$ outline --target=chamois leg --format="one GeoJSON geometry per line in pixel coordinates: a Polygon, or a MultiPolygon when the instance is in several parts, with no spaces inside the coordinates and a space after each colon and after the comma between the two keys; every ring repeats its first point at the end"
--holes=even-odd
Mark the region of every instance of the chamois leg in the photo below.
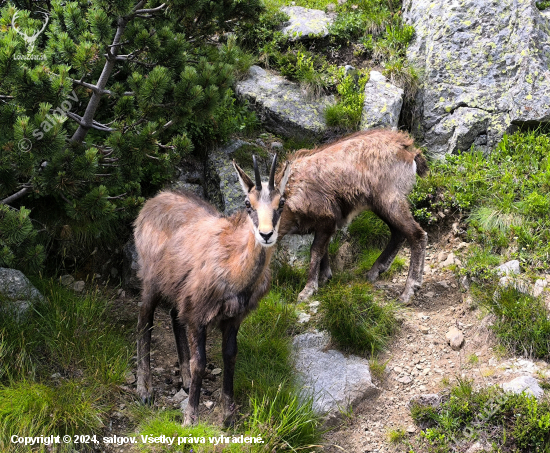
{"type": "Polygon", "coordinates": [[[399,299],[404,303],[408,303],[414,292],[422,285],[425,253],[425,249],[427,244],[427,235],[411,214],[409,206],[405,199],[396,206],[380,215],[391,226],[393,234],[394,229],[399,231],[408,241],[411,249],[411,256],[408,276],[404,290],[399,299]]]}
{"type": "Polygon", "coordinates": [[[328,252],[328,246],[331,237],[334,231],[332,230],[329,232],[318,230],[316,230],[313,243],[311,247],[311,255],[307,285],[300,293],[298,297],[298,301],[304,301],[308,299],[317,291],[318,285],[320,265],[323,258],[328,252]]]}
{"type": "Polygon", "coordinates": [[[150,365],[150,354],[151,334],[153,326],[154,316],[154,312],[159,300],[158,295],[151,290],[149,285],[143,284],[142,303],[139,311],[137,332],[138,330],[137,349],[137,393],[144,404],[151,404],[153,400],[153,389],[150,365]]]}
{"type": "Polygon", "coordinates": [[[367,279],[371,282],[375,282],[380,274],[386,271],[391,265],[402,246],[405,240],[405,236],[398,230],[391,225],[387,225],[390,227],[391,235],[389,243],[381,254],[377,259],[370,270],[367,273],[367,279]]]}
{"type": "Polygon", "coordinates": [[[320,267],[319,284],[323,285],[324,284],[329,281],[332,277],[332,272],[330,266],[328,248],[322,259],[321,260],[320,267]]]}
{"type": "Polygon", "coordinates": [[[198,419],[198,410],[201,387],[206,365],[206,326],[201,326],[197,327],[188,326],[188,336],[190,355],[190,364],[191,382],[189,390],[189,402],[185,413],[183,425],[193,425],[197,423],[198,419]]]}
{"type": "Polygon", "coordinates": [[[223,386],[222,393],[223,419],[225,426],[229,426],[233,425],[235,416],[236,408],[234,401],[234,372],[237,353],[238,349],[237,342],[237,336],[240,325],[240,322],[234,319],[229,319],[221,323],[221,328],[223,336],[222,350],[224,365],[223,386]]]}
{"type": "Polygon", "coordinates": [[[178,318],[178,311],[175,307],[170,310],[170,312],[178,357],[178,361],[180,368],[180,372],[182,379],[182,386],[185,391],[189,393],[189,390],[191,379],[189,364],[190,354],[185,325],[178,318]]]}

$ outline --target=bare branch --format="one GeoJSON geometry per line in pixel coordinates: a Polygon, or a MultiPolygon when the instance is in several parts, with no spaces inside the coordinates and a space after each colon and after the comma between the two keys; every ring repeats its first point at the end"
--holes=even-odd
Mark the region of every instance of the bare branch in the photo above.
{"type": "Polygon", "coordinates": [[[147,14],[159,12],[163,10],[166,4],[164,2],[163,4],[155,8],[149,9],[142,9],[135,11],[135,14],[147,14]]]}
{"type": "MultiPolygon", "coordinates": [[[[93,121],[91,127],[93,129],[105,132],[112,132],[117,130],[112,128],[111,128],[94,120],[93,121]]],[[[71,112],[66,112],[66,115],[77,122],[80,126],[83,126],[83,118],[78,115],[71,112]]]]}
{"type": "Polygon", "coordinates": [[[2,200],[0,200],[0,204],[8,204],[24,196],[30,189],[29,187],[24,187],[24,188],[12,195],[2,200]]]}
{"type": "Polygon", "coordinates": [[[107,197],[108,200],[113,200],[122,198],[127,195],[127,193],[123,193],[123,194],[116,196],[111,197],[107,197]]]}

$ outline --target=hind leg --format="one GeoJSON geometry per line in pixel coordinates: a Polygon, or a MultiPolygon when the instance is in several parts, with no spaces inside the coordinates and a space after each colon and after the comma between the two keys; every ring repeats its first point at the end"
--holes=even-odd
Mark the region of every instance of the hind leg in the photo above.
{"type": "Polygon", "coordinates": [[[328,256],[328,246],[331,237],[334,232],[334,228],[329,231],[325,230],[316,230],[313,243],[311,247],[311,257],[308,276],[308,280],[306,285],[300,293],[298,297],[298,301],[304,301],[308,299],[316,292],[318,288],[319,274],[321,262],[326,253],[328,256]]]}
{"type": "Polygon", "coordinates": [[[399,230],[390,225],[391,236],[388,244],[384,250],[367,273],[367,279],[371,282],[375,282],[380,274],[386,271],[391,265],[402,246],[406,238],[399,230]]]}
{"type": "Polygon", "coordinates": [[[184,417],[183,425],[195,425],[198,421],[198,410],[200,395],[200,391],[206,367],[206,326],[188,326],[188,336],[190,355],[190,365],[191,381],[189,391],[189,402],[184,417]]]}
{"type": "Polygon", "coordinates": [[[180,372],[182,379],[182,386],[185,391],[189,393],[189,390],[191,379],[189,362],[190,356],[189,348],[185,324],[178,319],[178,312],[176,308],[171,308],[170,313],[172,322],[172,326],[175,340],[178,357],[178,361],[180,368],[180,372]]]}
{"type": "Polygon", "coordinates": [[[328,248],[325,254],[321,260],[320,266],[319,285],[323,285],[329,281],[332,277],[332,272],[330,266],[328,248]]]}
{"type": "Polygon", "coordinates": [[[137,347],[137,393],[144,404],[151,404],[153,400],[153,392],[152,379],[150,367],[150,354],[151,334],[153,326],[154,316],[154,312],[159,300],[158,295],[148,286],[144,282],[142,294],[142,304],[139,311],[137,331],[138,332],[137,347]]]}

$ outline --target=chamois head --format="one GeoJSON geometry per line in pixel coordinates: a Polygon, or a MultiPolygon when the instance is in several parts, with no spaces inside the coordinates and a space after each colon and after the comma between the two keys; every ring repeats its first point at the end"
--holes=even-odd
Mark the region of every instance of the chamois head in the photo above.
{"type": "Polygon", "coordinates": [[[255,177],[255,183],[233,160],[233,164],[238,175],[240,183],[246,196],[244,203],[249,217],[252,223],[255,236],[257,243],[264,247],[270,247],[276,243],[278,232],[280,218],[285,202],[283,195],[290,172],[290,166],[288,162],[285,167],[283,175],[277,189],[275,187],[275,175],[277,160],[277,155],[274,156],[268,182],[262,182],[261,179],[255,156],[253,158],[255,177]]]}

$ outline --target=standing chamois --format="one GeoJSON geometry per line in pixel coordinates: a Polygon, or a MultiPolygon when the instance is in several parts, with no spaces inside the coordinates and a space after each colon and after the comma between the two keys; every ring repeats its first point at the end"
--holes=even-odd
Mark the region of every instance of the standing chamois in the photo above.
{"type": "Polygon", "coordinates": [[[233,379],[237,348],[237,334],[242,321],[268,291],[271,277],[269,264],[277,238],[280,219],[284,204],[283,194],[290,170],[287,164],[277,191],[274,182],[277,155],[273,160],[269,182],[262,182],[254,156],[255,184],[234,161],[233,163],[246,197],[244,203],[246,210],[227,217],[222,216],[213,206],[187,191],[179,193],[166,191],[147,201],[135,222],[135,241],[140,264],[139,276],[142,281],[142,304],[139,312],[137,350],[137,391],[144,404],[152,401],[153,392],[150,365],[150,346],[155,307],[162,298],[172,307],[170,312],[184,389],[189,391],[189,401],[183,424],[193,424],[197,422],[200,391],[206,364],[206,341],[207,327],[217,326],[221,329],[224,367],[222,400],[224,423],[232,424],[235,411],[233,396],[233,379]]]}
{"type": "Polygon", "coordinates": [[[307,285],[299,294],[299,300],[306,300],[317,290],[319,279],[323,283],[332,277],[332,273],[329,265],[328,246],[333,234],[364,210],[372,210],[389,226],[391,237],[389,243],[367,274],[367,278],[373,283],[383,271],[389,268],[406,238],[411,246],[411,258],[407,282],[400,299],[406,303],[422,283],[427,235],[412,216],[407,198],[415,183],[416,175],[423,176],[428,172],[427,162],[420,151],[413,146],[413,141],[406,133],[380,129],[356,133],[324,146],[311,150],[299,150],[287,158],[291,162],[292,174],[285,198],[287,202],[283,211],[279,232],[281,237],[287,234],[314,234],[307,285]]]}

